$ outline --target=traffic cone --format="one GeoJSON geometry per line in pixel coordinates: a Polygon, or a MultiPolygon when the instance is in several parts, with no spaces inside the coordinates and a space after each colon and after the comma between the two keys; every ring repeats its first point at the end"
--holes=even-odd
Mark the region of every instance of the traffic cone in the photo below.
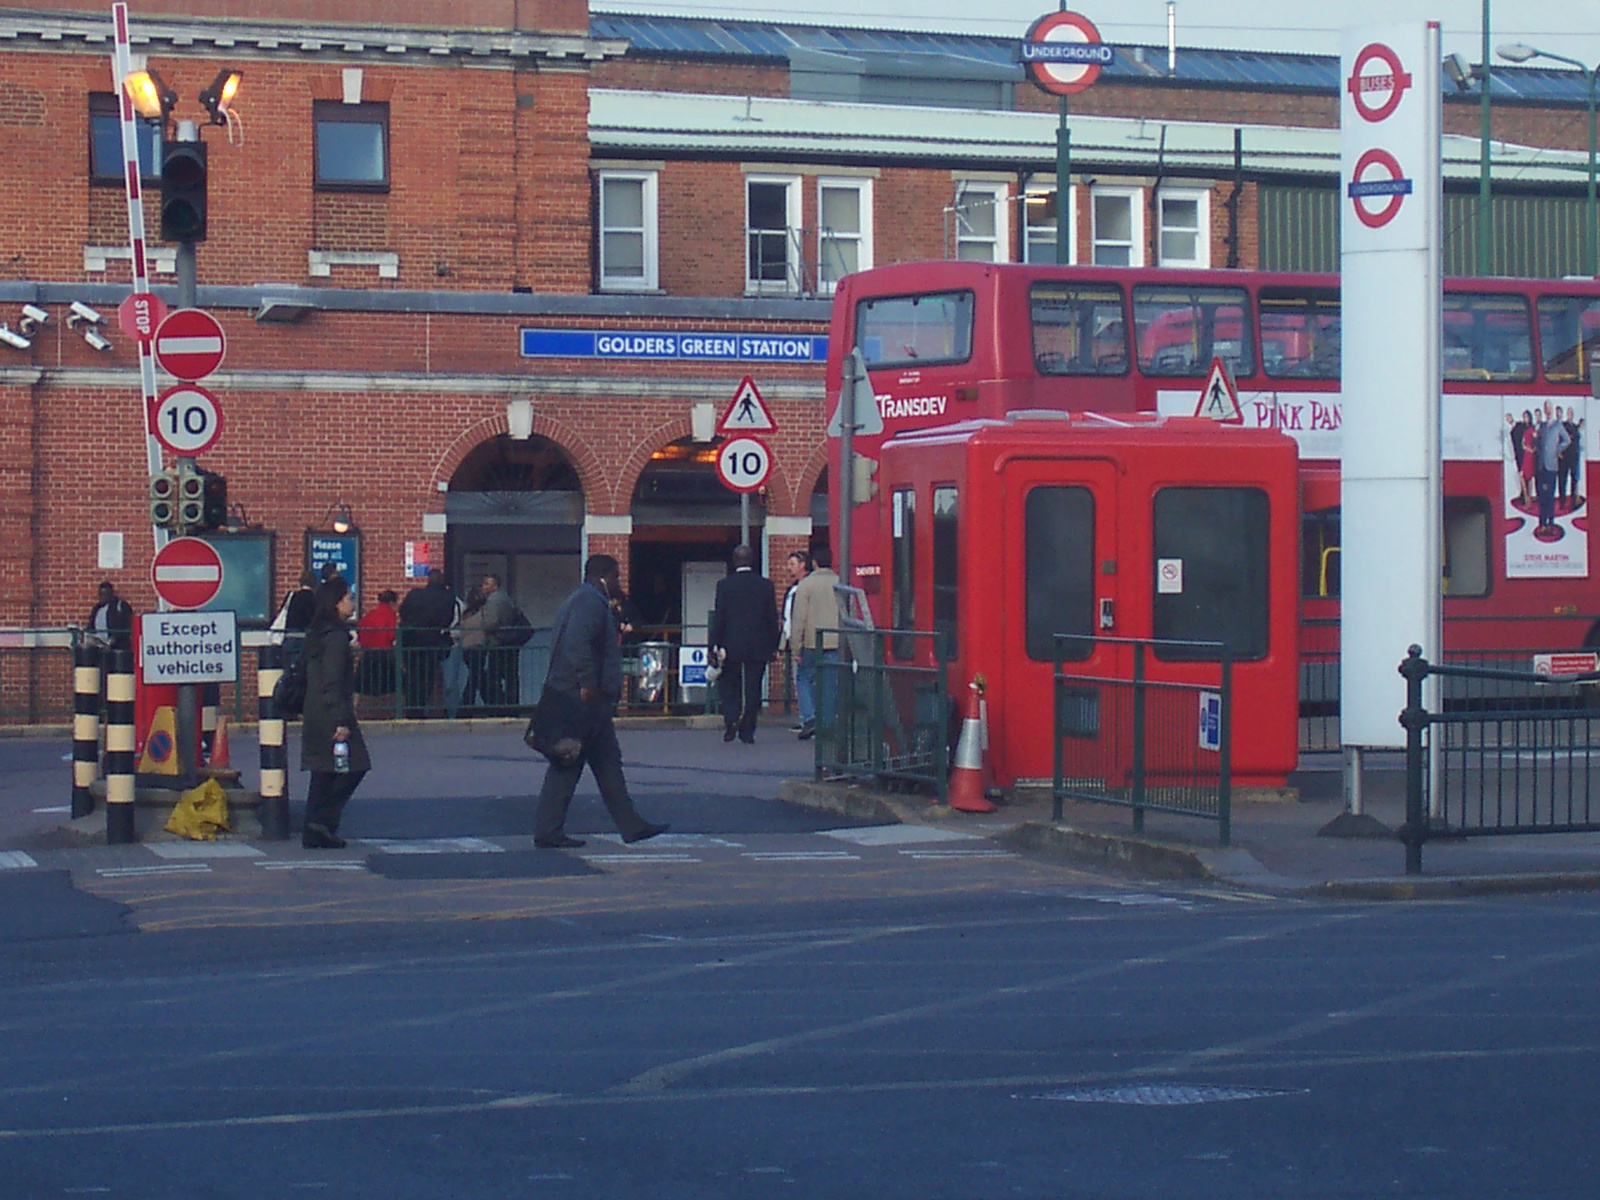
{"type": "Polygon", "coordinates": [[[227,716],[219,712],[216,727],[214,731],[208,764],[211,768],[222,769],[231,767],[230,758],[227,716]]]}
{"type": "Polygon", "coordinates": [[[985,791],[990,782],[983,752],[982,707],[985,680],[979,675],[969,685],[967,704],[948,786],[948,804],[953,809],[966,812],[985,813],[996,811],[996,806],[986,798],[985,791]]]}
{"type": "Polygon", "coordinates": [[[169,775],[176,776],[179,772],[178,759],[176,752],[176,715],[173,707],[162,705],[155,710],[144,743],[144,751],[137,768],[137,773],[143,775],[169,775]]]}

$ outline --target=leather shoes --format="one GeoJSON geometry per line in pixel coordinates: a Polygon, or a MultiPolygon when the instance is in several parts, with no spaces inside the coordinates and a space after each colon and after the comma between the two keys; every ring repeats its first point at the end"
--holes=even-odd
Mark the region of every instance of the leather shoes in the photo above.
{"type": "Polygon", "coordinates": [[[318,823],[309,823],[304,826],[302,834],[302,847],[310,849],[341,849],[346,847],[347,843],[345,839],[339,837],[325,826],[318,823]]]}
{"type": "Polygon", "coordinates": [[[753,734],[748,735],[740,734],[739,736],[741,743],[748,745],[753,745],[755,741],[755,738],[753,734]]]}
{"type": "Polygon", "coordinates": [[[736,733],[736,728],[729,727],[724,730],[723,739],[724,743],[730,743],[735,739],[736,733]]]}
{"type": "Polygon", "coordinates": [[[806,722],[796,730],[798,740],[808,740],[815,736],[816,729],[816,725],[814,721],[806,722]]]}
{"type": "Polygon", "coordinates": [[[551,849],[561,849],[578,848],[586,845],[584,840],[563,835],[559,837],[550,839],[535,839],[535,844],[538,848],[551,849]]]}
{"type": "Polygon", "coordinates": [[[638,832],[622,837],[625,843],[632,844],[652,838],[667,831],[670,827],[669,823],[656,824],[647,822],[638,832]]]}

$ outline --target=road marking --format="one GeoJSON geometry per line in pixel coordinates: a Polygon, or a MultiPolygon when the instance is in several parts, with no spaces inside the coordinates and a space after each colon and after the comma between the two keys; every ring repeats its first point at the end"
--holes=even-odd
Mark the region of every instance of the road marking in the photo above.
{"type": "Polygon", "coordinates": [[[702,862],[700,858],[685,854],[639,852],[637,853],[593,854],[580,856],[584,861],[592,863],[689,863],[702,862]]]}
{"type": "Polygon", "coordinates": [[[1287,1089],[1260,1087],[1233,1087],[1208,1085],[1157,1084],[1081,1089],[1037,1095],[1034,1099],[1069,1102],[1153,1106],[1188,1105],[1307,1094],[1309,1089],[1287,1089]]]}
{"type": "Polygon", "coordinates": [[[19,869],[37,867],[37,862],[24,851],[0,851],[0,869],[19,869]]]}
{"type": "Polygon", "coordinates": [[[57,805],[33,808],[32,812],[38,814],[54,814],[67,813],[71,811],[71,805],[57,805]]]}
{"type": "Polygon", "coordinates": [[[844,850],[824,850],[822,851],[747,851],[741,857],[764,862],[817,861],[836,861],[859,860],[859,856],[844,850]]]}
{"type": "MultiPolygon", "coordinates": [[[[714,835],[697,833],[665,833],[649,839],[652,848],[674,848],[697,849],[709,847],[723,847],[742,848],[745,843],[731,840],[714,835]]],[[[595,842],[608,842],[619,845],[624,844],[621,835],[616,833],[604,833],[592,835],[595,842]]]]}
{"type": "Polygon", "coordinates": [[[153,866],[96,869],[96,873],[105,878],[135,877],[152,875],[171,874],[210,873],[211,869],[209,864],[202,862],[177,862],[153,866]]]}
{"type": "Polygon", "coordinates": [[[899,854],[916,859],[968,859],[977,858],[988,859],[1021,857],[1017,852],[995,849],[900,849],[899,854]]]}
{"type": "Polygon", "coordinates": [[[963,840],[976,840],[979,835],[959,831],[927,826],[907,825],[893,825],[861,828],[844,828],[820,831],[820,835],[862,846],[879,846],[963,840]]]}
{"type": "Polygon", "coordinates": [[[365,861],[329,861],[302,862],[294,861],[258,861],[255,865],[268,870],[331,870],[366,871],[365,861]]]}
{"type": "Polygon", "coordinates": [[[359,844],[383,853],[394,854],[496,853],[504,852],[504,848],[497,844],[477,837],[455,837],[449,838],[415,839],[358,839],[359,844]]]}
{"type": "Polygon", "coordinates": [[[261,850],[247,844],[236,842],[185,841],[181,842],[168,842],[146,843],[146,849],[161,858],[171,860],[184,860],[188,859],[260,857],[264,854],[261,850]]]}

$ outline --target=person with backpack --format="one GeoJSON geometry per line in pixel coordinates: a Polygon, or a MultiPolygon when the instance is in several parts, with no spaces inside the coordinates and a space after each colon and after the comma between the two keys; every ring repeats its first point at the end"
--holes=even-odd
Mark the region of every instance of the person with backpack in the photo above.
{"type": "Polygon", "coordinates": [[[315,591],[315,605],[301,656],[304,663],[306,689],[302,712],[301,767],[311,773],[301,845],[308,849],[342,848],[347,844],[337,833],[344,807],[372,765],[355,712],[354,666],[349,623],[354,610],[354,598],[346,581],[337,576],[321,584],[315,591]]]}

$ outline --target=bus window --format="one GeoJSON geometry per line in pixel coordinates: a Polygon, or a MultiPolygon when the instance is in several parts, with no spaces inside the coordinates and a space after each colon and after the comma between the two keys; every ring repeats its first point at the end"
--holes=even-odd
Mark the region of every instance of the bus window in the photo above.
{"type": "Polygon", "coordinates": [[[1490,590],[1490,509],[1488,501],[1481,497],[1446,497],[1444,503],[1443,588],[1446,595],[1455,597],[1488,595],[1490,590]]]}
{"type": "Polygon", "coordinates": [[[1133,306],[1140,370],[1150,376],[1205,377],[1214,358],[1222,358],[1236,378],[1253,375],[1255,368],[1246,292],[1239,288],[1183,288],[1165,285],[1143,285],[1133,289],[1133,306]]]}
{"type": "MultiPolygon", "coordinates": [[[[915,569],[915,492],[909,488],[892,492],[891,503],[892,512],[891,547],[893,573],[890,614],[890,628],[897,630],[912,630],[916,628],[915,596],[916,592],[915,569]]],[[[891,652],[896,659],[909,660],[914,656],[915,639],[908,637],[891,638],[891,652]]]]}
{"type": "Polygon", "coordinates": [[[1527,300],[1518,295],[1496,294],[1447,293],[1444,297],[1443,320],[1444,378],[1457,381],[1530,380],[1533,375],[1531,323],[1527,300]]]}
{"type": "Polygon", "coordinates": [[[1063,643],[1062,660],[1081,661],[1090,657],[1094,644],[1089,639],[1096,635],[1094,587],[1095,545],[1095,500],[1089,488],[1078,486],[1055,487],[1041,486],[1028,492],[1025,504],[1025,643],[1028,656],[1037,661],[1052,662],[1055,655],[1054,634],[1073,634],[1085,640],[1063,643]]]}
{"type": "MultiPolygon", "coordinates": [[[[1262,659],[1268,651],[1269,599],[1268,561],[1270,505],[1266,492],[1256,488],[1178,487],[1160,489],[1153,504],[1152,637],[1167,640],[1220,642],[1228,646],[1236,660],[1262,659]],[[1159,561],[1179,559],[1180,592],[1162,590],[1157,580],[1159,561]]],[[[1156,646],[1156,657],[1168,661],[1213,661],[1217,653],[1202,647],[1156,646]]]]}
{"type": "Polygon", "coordinates": [[[968,361],[972,354],[975,294],[969,290],[867,299],[857,304],[855,345],[861,348],[868,368],[959,363],[968,361]]]}
{"type": "Polygon", "coordinates": [[[1337,599],[1340,594],[1340,510],[1335,508],[1303,512],[1301,522],[1301,595],[1307,598],[1337,599]]]}
{"type": "Polygon", "coordinates": [[[947,653],[953,656],[957,649],[958,623],[958,489],[952,485],[933,488],[932,506],[933,630],[945,635],[947,653]]]}
{"type": "Polygon", "coordinates": [[[1122,288],[1112,285],[1042,282],[1034,284],[1030,292],[1034,359],[1040,375],[1121,375],[1127,372],[1129,360],[1122,288]]]}
{"type": "Polygon", "coordinates": [[[1546,375],[1551,381],[1583,382],[1589,379],[1589,363],[1596,354],[1600,354],[1600,297],[1552,296],[1543,294],[1538,300],[1540,346],[1546,375]]]}
{"type": "Polygon", "coordinates": [[[1339,377],[1341,349],[1340,301],[1338,291],[1331,289],[1288,290],[1263,288],[1258,297],[1258,321],[1263,371],[1271,378],[1334,379],[1339,377]]]}

